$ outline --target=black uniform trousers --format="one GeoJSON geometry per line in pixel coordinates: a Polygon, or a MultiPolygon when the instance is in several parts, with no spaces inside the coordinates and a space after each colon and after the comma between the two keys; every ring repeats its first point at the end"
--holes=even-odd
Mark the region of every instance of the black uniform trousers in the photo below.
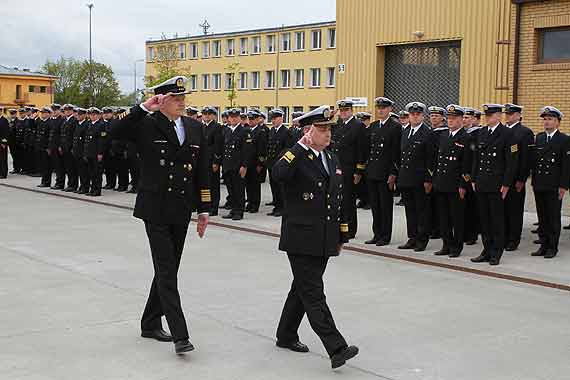
{"type": "Polygon", "coordinates": [[[273,179],[272,170],[270,167],[269,172],[270,186],[275,210],[279,210],[279,211],[283,210],[284,206],[284,200],[282,184],[278,182],[273,179]]]}
{"type": "Polygon", "coordinates": [[[232,209],[231,210],[231,215],[241,215],[243,216],[245,204],[245,187],[246,183],[245,179],[240,176],[238,168],[234,170],[229,170],[224,173],[224,178],[225,182],[231,202],[232,209]]]}
{"type": "Polygon", "coordinates": [[[344,200],[343,205],[349,230],[348,236],[352,239],[356,235],[357,231],[358,223],[357,218],[356,197],[354,181],[353,171],[343,168],[343,180],[344,200]]]}
{"type": "Polygon", "coordinates": [[[154,276],[145,308],[141,320],[141,330],[151,330],[162,329],[161,316],[165,315],[174,342],[189,339],[186,321],[182,310],[177,281],[177,276],[187,232],[188,224],[171,225],[157,224],[145,220],[145,227],[151,250],[154,270],[154,276]]]}
{"type": "Polygon", "coordinates": [[[535,191],[535,196],[536,206],[540,228],[539,233],[540,240],[542,241],[541,246],[542,250],[553,250],[558,253],[558,246],[561,229],[561,213],[562,201],[559,200],[559,195],[557,190],[552,190],[550,191],[535,191]]]}
{"type": "Polygon", "coordinates": [[[125,189],[129,186],[129,169],[128,162],[126,154],[122,153],[115,156],[116,170],[117,177],[118,183],[118,187],[125,189]]]}
{"type": "Polygon", "coordinates": [[[51,159],[53,170],[56,176],[55,181],[55,187],[64,187],[65,183],[65,171],[63,159],[62,155],[60,154],[58,150],[52,150],[50,157],[51,159]]]}
{"type": "Polygon", "coordinates": [[[513,243],[517,245],[520,243],[522,233],[524,209],[526,191],[524,187],[521,192],[517,192],[515,187],[513,185],[509,191],[505,200],[505,237],[506,243],[513,243]]]}
{"type": "Polygon", "coordinates": [[[407,235],[409,239],[413,239],[417,243],[426,245],[429,240],[430,231],[427,230],[426,220],[427,218],[426,214],[428,198],[423,186],[412,188],[401,188],[402,197],[405,207],[407,230],[407,235]]]}
{"type": "Polygon", "coordinates": [[[358,185],[356,185],[356,190],[357,198],[365,205],[369,205],[370,203],[370,198],[368,182],[369,181],[366,175],[363,175],[358,185]]]}
{"type": "Polygon", "coordinates": [[[102,180],[103,166],[102,162],[98,161],[97,158],[88,158],[87,163],[88,170],[89,176],[90,187],[90,191],[96,193],[100,193],[102,186],[102,180]]]}
{"type": "Polygon", "coordinates": [[[79,190],[85,192],[89,192],[90,182],[89,177],[88,166],[87,161],[82,157],[74,157],[76,164],[78,174],[79,182],[79,190]]]}
{"type": "Polygon", "coordinates": [[[485,192],[477,192],[482,231],[482,237],[484,249],[483,253],[485,257],[489,258],[496,257],[500,259],[504,250],[505,242],[505,201],[501,198],[501,193],[499,191],[491,193],[485,192]]]}
{"type": "Polygon", "coordinates": [[[52,161],[46,150],[38,151],[40,167],[40,171],[42,176],[41,183],[43,185],[51,186],[53,168],[52,167],[52,161]]]}
{"type": "Polygon", "coordinates": [[[248,209],[256,211],[259,210],[260,205],[261,201],[261,183],[259,179],[259,174],[257,171],[255,166],[248,168],[246,175],[246,186],[248,205],[248,209]]]}
{"type": "Polygon", "coordinates": [[[138,186],[140,175],[140,158],[135,155],[136,156],[129,156],[127,160],[128,160],[128,164],[130,175],[131,181],[130,183],[132,187],[136,190],[138,186]]]}
{"type": "Polygon", "coordinates": [[[115,188],[117,184],[117,160],[114,154],[111,154],[108,150],[104,155],[103,166],[105,175],[106,183],[105,185],[110,187],[115,188]]]}
{"type": "Polygon", "coordinates": [[[448,248],[451,253],[461,253],[463,249],[464,241],[465,207],[466,203],[465,199],[461,199],[458,192],[438,192],[434,194],[438,211],[440,229],[444,247],[448,248]]]}
{"type": "Polygon", "coordinates": [[[68,180],[67,186],[70,188],[74,189],[74,190],[78,188],[78,173],[77,162],[75,158],[71,152],[63,152],[63,159],[65,170],[68,180]]]}
{"type": "Polygon", "coordinates": [[[0,146],[0,178],[4,178],[7,177],[8,171],[8,146],[4,144],[4,148],[0,146]]]}
{"type": "Polygon", "coordinates": [[[212,169],[210,175],[210,186],[212,205],[211,211],[216,212],[218,211],[220,200],[220,167],[215,173],[212,169]]]}
{"type": "Polygon", "coordinates": [[[471,186],[469,186],[466,193],[465,200],[465,223],[464,240],[465,242],[472,241],[476,241],[481,230],[480,223],[478,203],[476,195],[471,186]]]}
{"type": "Polygon", "coordinates": [[[426,229],[429,235],[436,236],[440,235],[440,226],[439,219],[440,219],[438,210],[437,205],[437,196],[435,196],[434,192],[427,195],[426,212],[426,229]]]}
{"type": "Polygon", "coordinates": [[[36,171],[36,157],[34,153],[34,147],[27,144],[24,148],[24,157],[23,170],[28,174],[34,174],[36,171]]]}
{"type": "Polygon", "coordinates": [[[22,145],[20,144],[14,144],[10,149],[13,161],[13,168],[14,172],[19,173],[23,170],[22,158],[24,154],[24,149],[22,145]]]}
{"type": "Polygon", "coordinates": [[[298,329],[305,313],[313,330],[320,338],[327,352],[331,356],[348,345],[335,324],[330,310],[327,304],[324,289],[323,277],[328,261],[327,257],[287,254],[290,264],[293,276],[292,284],[282,312],[277,331],[277,340],[286,344],[299,341],[298,329]]]}
{"type": "Polygon", "coordinates": [[[368,179],[367,181],[369,198],[373,219],[372,230],[373,228],[374,239],[390,242],[392,234],[393,212],[393,201],[394,193],[388,189],[387,180],[368,179]]]}

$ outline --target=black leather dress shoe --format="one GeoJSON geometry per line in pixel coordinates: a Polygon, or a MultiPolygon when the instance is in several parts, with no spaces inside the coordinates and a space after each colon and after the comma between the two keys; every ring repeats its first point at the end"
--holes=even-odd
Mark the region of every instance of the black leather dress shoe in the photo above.
{"type": "Polygon", "coordinates": [[[426,241],[425,243],[421,242],[417,242],[415,247],[414,250],[416,252],[421,252],[425,251],[428,243],[426,241]]]}
{"type": "Polygon", "coordinates": [[[182,353],[193,351],[195,348],[190,341],[186,339],[187,340],[184,340],[178,341],[174,343],[175,347],[175,350],[176,354],[184,354],[182,353]]]}
{"type": "Polygon", "coordinates": [[[442,256],[446,255],[446,256],[450,255],[450,250],[446,247],[444,247],[440,250],[435,252],[434,255],[438,256],[442,256]]]}
{"type": "Polygon", "coordinates": [[[536,234],[538,234],[539,231],[538,228],[536,229],[531,230],[531,233],[536,234]]]}
{"type": "Polygon", "coordinates": [[[390,242],[385,240],[381,240],[381,239],[376,242],[376,246],[385,246],[390,244],[390,242]]]}
{"type": "Polygon", "coordinates": [[[52,186],[51,189],[58,190],[63,190],[63,186],[61,186],[55,185],[57,186],[52,186]]]}
{"type": "Polygon", "coordinates": [[[138,193],[137,192],[136,188],[131,188],[131,189],[127,191],[127,193],[134,194],[138,193]]]}
{"type": "Polygon", "coordinates": [[[477,242],[476,238],[475,240],[469,240],[465,242],[465,245],[475,245],[477,242]]]}
{"type": "MultiPolygon", "coordinates": [[[[566,225],[568,226],[564,226],[563,229],[566,230],[570,230],[570,225],[566,225]]],[[[537,224],[538,226],[538,223],[537,224]]]]}
{"type": "Polygon", "coordinates": [[[414,239],[410,239],[403,245],[401,245],[396,248],[400,249],[413,249],[416,247],[416,243],[414,239]]]}
{"type": "Polygon", "coordinates": [[[228,213],[230,214],[224,215],[221,217],[224,219],[231,219],[233,218],[233,214],[232,213],[228,213]]]}
{"type": "Polygon", "coordinates": [[[375,238],[373,238],[364,242],[366,243],[364,244],[375,244],[377,243],[379,239],[375,238]]]}
{"type": "Polygon", "coordinates": [[[36,186],[40,188],[50,187],[50,185],[48,184],[40,184],[36,186]]]}
{"type": "Polygon", "coordinates": [[[272,201],[270,202],[265,203],[266,206],[274,206],[275,204],[276,203],[272,201]]]}
{"type": "Polygon", "coordinates": [[[511,252],[509,251],[514,251],[518,249],[518,243],[514,242],[511,242],[506,245],[505,250],[511,252]]]}
{"type": "Polygon", "coordinates": [[[544,256],[546,252],[546,250],[542,247],[538,249],[538,250],[531,253],[531,256],[535,257],[540,256],[544,256]]]}
{"type": "Polygon", "coordinates": [[[540,239],[537,239],[532,242],[535,244],[541,244],[544,242],[540,239]]]}
{"type": "Polygon", "coordinates": [[[471,258],[470,261],[476,263],[486,262],[490,261],[489,257],[486,256],[488,255],[482,254],[474,258],[471,258]]]}
{"type": "Polygon", "coordinates": [[[331,365],[333,369],[338,368],[345,364],[347,360],[348,360],[356,356],[359,352],[359,351],[358,347],[354,346],[350,346],[343,349],[335,354],[331,357],[331,365]]]}
{"type": "Polygon", "coordinates": [[[304,353],[309,352],[309,350],[308,346],[298,341],[297,342],[289,343],[283,343],[277,340],[276,345],[277,347],[288,349],[292,351],[297,352],[304,353]]]}
{"type": "Polygon", "coordinates": [[[231,218],[231,219],[235,221],[242,220],[243,218],[243,214],[233,214],[231,218]]]}
{"type": "Polygon", "coordinates": [[[493,257],[489,259],[489,264],[493,266],[499,265],[500,261],[500,257],[493,257]]]}
{"type": "Polygon", "coordinates": [[[71,187],[68,187],[63,190],[65,192],[72,192],[76,191],[76,189],[71,187]]]}
{"type": "Polygon", "coordinates": [[[128,188],[126,187],[117,187],[115,190],[118,192],[124,192],[128,190],[128,188]]]}
{"type": "Polygon", "coordinates": [[[162,329],[158,329],[156,330],[144,330],[141,332],[141,336],[145,338],[149,338],[154,339],[161,342],[172,342],[172,336],[162,329]]]}
{"type": "Polygon", "coordinates": [[[552,249],[548,249],[544,255],[544,258],[547,259],[551,259],[555,257],[556,257],[557,253],[558,252],[552,249]]]}

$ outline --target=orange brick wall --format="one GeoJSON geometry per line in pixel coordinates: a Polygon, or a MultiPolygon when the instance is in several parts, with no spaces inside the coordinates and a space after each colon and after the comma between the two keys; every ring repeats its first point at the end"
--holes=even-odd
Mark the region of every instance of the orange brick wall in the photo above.
{"type": "MultiPolygon", "coordinates": [[[[537,64],[537,27],[546,27],[570,26],[570,0],[550,0],[548,1],[523,4],[521,12],[521,23],[518,92],[517,103],[524,106],[524,123],[536,132],[542,130],[540,119],[538,115],[540,108],[546,105],[552,105],[560,109],[566,116],[562,123],[562,131],[570,133],[570,63],[550,64],[537,64]]],[[[514,57],[511,57],[510,74],[511,81],[509,98],[513,100],[513,77],[514,57]]],[[[514,6],[511,13],[512,27],[511,42],[515,41],[514,34],[515,30],[514,26],[516,15],[514,6]]]]}

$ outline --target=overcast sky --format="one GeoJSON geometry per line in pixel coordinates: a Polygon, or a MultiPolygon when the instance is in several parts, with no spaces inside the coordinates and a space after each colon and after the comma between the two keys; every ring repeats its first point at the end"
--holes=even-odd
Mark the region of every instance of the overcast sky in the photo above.
{"type": "MultiPolygon", "coordinates": [[[[36,71],[47,59],[55,60],[61,56],[87,59],[89,52],[89,12],[86,3],[93,2],[93,59],[111,65],[124,93],[133,91],[134,61],[145,57],[144,42],[150,38],[160,39],[161,33],[171,38],[176,32],[180,36],[202,34],[199,25],[206,17],[212,27],[210,31],[215,33],[325,21],[335,20],[335,0],[288,0],[284,1],[268,0],[172,0],[168,1],[158,0],[36,0],[10,1],[0,0],[0,7],[0,64],[11,67],[28,68],[36,71]]],[[[144,63],[137,63],[139,82],[138,86],[142,87],[144,63]]]]}

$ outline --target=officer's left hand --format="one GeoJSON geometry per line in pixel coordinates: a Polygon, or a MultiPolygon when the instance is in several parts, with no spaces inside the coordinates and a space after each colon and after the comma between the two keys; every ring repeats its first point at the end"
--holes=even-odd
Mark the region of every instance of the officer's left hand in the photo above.
{"type": "Polygon", "coordinates": [[[103,159],[103,155],[102,154],[98,154],[97,157],[97,159],[100,163],[103,159]]]}
{"type": "Polygon", "coordinates": [[[362,178],[362,175],[358,174],[354,174],[353,177],[353,181],[355,185],[358,185],[360,182],[362,178]]]}
{"type": "Polygon", "coordinates": [[[559,200],[562,201],[564,197],[566,191],[567,190],[563,188],[559,188],[559,200]]]}
{"type": "Polygon", "coordinates": [[[207,213],[203,213],[205,214],[200,214],[198,217],[197,232],[200,238],[203,238],[204,235],[209,221],[209,217],[207,213]]]}
{"type": "Polygon", "coordinates": [[[524,188],[525,187],[525,183],[521,181],[517,181],[515,184],[516,191],[520,193],[524,188]]]}
{"type": "Polygon", "coordinates": [[[239,173],[241,177],[241,178],[245,178],[247,172],[247,168],[243,166],[239,168],[239,173]]]}
{"type": "Polygon", "coordinates": [[[433,186],[432,183],[428,182],[424,182],[424,189],[426,194],[427,194],[431,193],[432,187],[433,186]]]}
{"type": "Polygon", "coordinates": [[[509,190],[509,187],[503,186],[501,186],[500,193],[501,191],[501,197],[503,201],[506,197],[509,190]]]}

